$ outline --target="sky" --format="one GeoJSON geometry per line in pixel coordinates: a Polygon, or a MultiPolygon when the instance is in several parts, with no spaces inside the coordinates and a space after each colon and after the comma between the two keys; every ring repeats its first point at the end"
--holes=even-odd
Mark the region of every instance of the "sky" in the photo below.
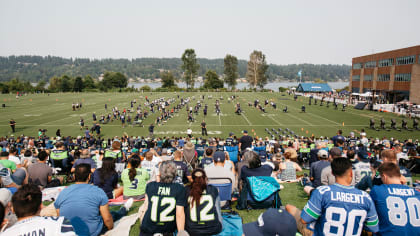
{"type": "Polygon", "coordinates": [[[88,58],[139,58],[143,57],[168,58],[180,58],[185,49],[193,48],[199,58],[224,58],[228,53],[246,61],[253,50],[258,50],[264,52],[268,63],[279,64],[298,64],[302,63],[325,64],[351,64],[351,58],[420,44],[419,16],[420,0],[259,0],[147,0],[112,0],[0,0],[0,56],[21,55],[31,55],[88,58]]]}

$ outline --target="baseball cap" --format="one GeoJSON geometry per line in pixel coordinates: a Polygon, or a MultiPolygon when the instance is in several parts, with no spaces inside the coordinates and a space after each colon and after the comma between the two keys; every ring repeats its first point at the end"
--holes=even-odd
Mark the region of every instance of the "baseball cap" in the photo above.
{"type": "Polygon", "coordinates": [[[243,130],[243,133],[248,133],[248,131],[247,130],[243,130]]]}
{"type": "Polygon", "coordinates": [[[319,150],[317,154],[319,158],[326,159],[328,158],[328,152],[326,150],[320,149],[322,150],[319,150]]]}
{"type": "Polygon", "coordinates": [[[138,153],[139,149],[135,148],[134,147],[131,151],[133,152],[131,153],[138,153]]]}
{"type": "Polygon", "coordinates": [[[275,235],[282,236],[295,236],[297,231],[297,226],[296,221],[293,216],[286,211],[282,209],[278,209],[270,208],[265,212],[261,214],[255,222],[248,223],[243,225],[243,231],[246,236],[250,235],[255,236],[275,235]]]}
{"type": "Polygon", "coordinates": [[[167,152],[167,154],[172,154],[172,150],[170,149],[168,149],[167,152]]]}
{"type": "Polygon", "coordinates": [[[216,151],[213,156],[213,160],[217,162],[224,162],[225,160],[225,156],[224,152],[220,151],[216,151]]]}
{"type": "Polygon", "coordinates": [[[0,191],[0,203],[2,203],[4,207],[5,206],[10,202],[12,198],[12,194],[9,190],[5,188],[1,188],[0,191]]]}
{"type": "Polygon", "coordinates": [[[229,136],[233,136],[234,134],[235,133],[231,132],[230,131],[229,136]]]}

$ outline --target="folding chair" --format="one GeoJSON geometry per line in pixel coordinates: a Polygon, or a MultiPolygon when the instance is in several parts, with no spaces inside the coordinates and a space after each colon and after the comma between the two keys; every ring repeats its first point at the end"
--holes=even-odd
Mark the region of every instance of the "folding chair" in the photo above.
{"type": "Polygon", "coordinates": [[[217,188],[219,193],[220,201],[227,201],[227,204],[225,204],[226,207],[227,205],[230,210],[231,201],[232,197],[232,181],[230,178],[224,177],[211,177],[213,178],[208,178],[209,182],[209,185],[211,185],[217,188]],[[211,183],[212,180],[218,181],[219,180],[225,180],[229,183],[211,183]]]}
{"type": "Polygon", "coordinates": [[[256,190],[251,188],[251,184],[250,182],[252,177],[248,177],[246,181],[247,187],[247,205],[254,209],[263,209],[272,207],[276,208],[280,208],[282,204],[281,200],[279,195],[280,187],[276,180],[272,177],[265,176],[257,177],[258,178],[263,178],[267,180],[278,187],[279,188],[275,191],[268,197],[260,201],[255,198],[252,193],[254,191],[260,192],[261,190],[262,189],[256,190]]]}

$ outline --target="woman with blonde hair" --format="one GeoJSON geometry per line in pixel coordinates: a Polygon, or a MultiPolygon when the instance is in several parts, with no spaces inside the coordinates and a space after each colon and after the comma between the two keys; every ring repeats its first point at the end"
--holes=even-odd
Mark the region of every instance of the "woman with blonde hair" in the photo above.
{"type": "Polygon", "coordinates": [[[291,160],[291,153],[289,152],[285,152],[284,155],[285,160],[281,163],[280,163],[279,167],[281,170],[281,181],[293,182],[297,181],[296,176],[296,172],[298,171],[302,171],[302,168],[295,162],[291,160]]]}

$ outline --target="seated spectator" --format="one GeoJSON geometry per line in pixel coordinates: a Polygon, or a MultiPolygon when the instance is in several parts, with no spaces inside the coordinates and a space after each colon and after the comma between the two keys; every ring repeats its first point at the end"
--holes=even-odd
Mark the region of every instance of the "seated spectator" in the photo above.
{"type": "Polygon", "coordinates": [[[191,142],[187,142],[184,146],[183,151],[183,159],[186,163],[189,169],[195,169],[197,166],[197,153],[195,149],[195,145],[191,142]]]}
{"type": "MultiPolygon", "coordinates": [[[[331,167],[332,171],[336,179],[336,184],[328,186],[323,186],[314,190],[308,202],[298,218],[295,211],[294,213],[299,229],[303,229],[302,224],[308,224],[314,222],[314,235],[327,235],[335,233],[339,230],[338,234],[352,234],[356,230],[358,236],[364,228],[375,233],[379,230],[378,223],[378,219],[375,207],[373,201],[366,193],[351,186],[352,180],[352,163],[346,158],[339,157],[332,160],[331,167]],[[353,196],[350,201],[348,198],[340,196],[353,196]],[[335,219],[332,215],[336,215],[335,219]]],[[[292,207],[294,211],[296,209],[292,207]]]]}
{"type": "Polygon", "coordinates": [[[13,225],[17,222],[17,218],[15,213],[13,212],[12,207],[12,192],[6,188],[0,188],[0,204],[3,208],[0,212],[0,223],[0,233],[2,232],[13,225]],[[1,217],[1,214],[3,214],[3,217],[1,217]]]}
{"type": "Polygon", "coordinates": [[[122,172],[121,177],[124,189],[123,192],[124,199],[135,198],[133,199],[139,200],[144,198],[146,186],[147,182],[150,178],[148,171],[145,169],[140,167],[140,157],[137,155],[133,155],[129,160],[129,167],[122,172]]]}
{"type": "Polygon", "coordinates": [[[187,204],[185,210],[186,214],[185,230],[191,235],[216,235],[222,231],[222,219],[220,205],[220,200],[217,188],[207,184],[207,178],[205,172],[201,169],[195,169],[192,174],[192,180],[191,186],[187,186],[186,190],[187,204]]]}
{"type": "Polygon", "coordinates": [[[317,156],[318,154],[319,161],[313,163],[310,168],[310,172],[309,176],[311,183],[308,185],[304,187],[304,190],[309,196],[312,190],[322,185],[321,180],[322,170],[331,164],[328,160],[329,156],[327,151],[326,151],[322,149],[320,150],[319,150],[317,156]]]}
{"type": "Polygon", "coordinates": [[[226,151],[224,151],[225,157],[224,168],[228,169],[230,171],[235,175],[236,175],[235,164],[230,160],[229,153],[226,151]]]}
{"type": "Polygon", "coordinates": [[[21,168],[22,167],[22,163],[20,159],[17,155],[18,152],[16,148],[12,146],[12,147],[9,148],[9,155],[8,159],[13,162],[15,163],[17,168],[21,168]]]}
{"type": "Polygon", "coordinates": [[[184,233],[185,217],[184,207],[186,206],[186,195],[184,186],[173,182],[176,177],[177,167],[172,161],[165,161],[159,166],[160,182],[150,182],[146,187],[145,203],[148,207],[140,227],[140,236],[151,236],[158,233],[165,235],[172,235],[177,230],[179,235],[180,234],[184,233]],[[160,211],[160,215],[156,213],[160,211]]]}
{"type": "Polygon", "coordinates": [[[30,183],[34,184],[43,188],[56,187],[61,185],[63,181],[61,177],[56,179],[52,179],[52,169],[51,167],[47,165],[47,161],[48,155],[46,151],[41,151],[38,155],[38,162],[28,166],[28,178],[29,183],[30,183]]]}
{"type": "Polygon", "coordinates": [[[412,188],[405,185],[401,184],[401,174],[399,168],[395,163],[387,162],[380,165],[378,170],[383,184],[381,185],[375,185],[371,190],[370,195],[375,204],[378,213],[379,221],[379,235],[420,235],[420,227],[413,222],[418,222],[417,217],[419,209],[415,210],[415,204],[418,208],[420,197],[420,192],[416,191],[412,188]]]}
{"type": "Polygon", "coordinates": [[[8,168],[13,174],[16,171],[17,167],[14,161],[9,160],[9,153],[5,151],[4,151],[0,153],[0,163],[3,167],[8,168]]]}
{"type": "Polygon", "coordinates": [[[243,166],[241,170],[241,173],[240,178],[243,182],[246,181],[247,176],[248,177],[257,176],[271,176],[273,169],[271,166],[267,165],[261,165],[261,161],[257,153],[251,151],[251,158],[249,161],[249,167],[247,166],[243,166]]]}
{"type": "Polygon", "coordinates": [[[64,217],[40,217],[39,214],[42,204],[42,193],[36,185],[24,185],[13,195],[12,199],[13,209],[19,221],[6,230],[2,235],[42,235],[60,235],[65,236],[76,235],[70,222],[64,217]]]}
{"type": "Polygon", "coordinates": [[[61,173],[66,173],[71,170],[71,162],[73,161],[73,157],[69,154],[63,142],[57,142],[55,146],[56,146],[56,149],[51,151],[50,154],[50,160],[53,168],[61,168],[61,173]]]}
{"type": "Polygon", "coordinates": [[[268,210],[263,213],[259,216],[257,221],[245,224],[242,226],[243,232],[245,236],[261,236],[272,235],[291,236],[295,236],[297,231],[297,227],[296,222],[292,215],[286,211],[282,209],[269,208],[268,210]]]}
{"type": "MultiPolygon", "coordinates": [[[[324,185],[331,185],[335,183],[335,177],[332,173],[331,166],[328,166],[324,168],[321,173],[321,184],[324,185]]],[[[332,161],[336,158],[338,158],[342,156],[342,150],[337,147],[334,147],[330,149],[330,161],[332,161]]],[[[353,184],[354,186],[354,182],[353,180],[353,184]]],[[[338,140],[340,140],[339,138],[338,140]]]]}
{"type": "Polygon", "coordinates": [[[20,185],[27,184],[28,180],[28,175],[25,169],[24,168],[20,168],[16,169],[14,173],[13,173],[7,168],[0,164],[0,177],[1,182],[0,183],[2,187],[4,187],[8,188],[14,192],[20,185]]]}
{"type": "Polygon", "coordinates": [[[71,222],[77,235],[97,235],[102,234],[114,227],[114,222],[126,215],[133,202],[133,199],[128,200],[118,212],[109,212],[108,198],[104,191],[96,186],[88,184],[91,176],[90,169],[90,165],[86,164],[81,164],[76,166],[75,175],[75,184],[72,185],[62,190],[54,203],[57,213],[57,215],[67,217],[71,222]]]}
{"type": "Polygon", "coordinates": [[[148,151],[145,155],[145,159],[141,162],[141,167],[146,170],[149,174],[150,178],[150,181],[156,181],[157,179],[158,171],[158,167],[162,160],[158,157],[154,155],[152,151],[148,151]]]}
{"type": "Polygon", "coordinates": [[[187,166],[182,160],[182,152],[177,150],[178,151],[175,151],[173,155],[174,157],[174,162],[177,168],[177,176],[175,182],[179,183],[186,184],[189,182],[192,182],[191,172],[189,170],[187,166]]]}
{"type": "Polygon", "coordinates": [[[118,187],[118,174],[115,170],[115,160],[110,157],[106,157],[108,158],[103,158],[102,163],[102,167],[98,169],[96,169],[92,176],[92,183],[100,188],[105,192],[109,199],[114,199],[118,197],[123,194],[123,187],[118,187]]]}
{"type": "Polygon", "coordinates": [[[292,161],[291,160],[291,153],[289,152],[284,153],[285,161],[281,163],[280,164],[279,168],[281,169],[281,181],[283,181],[292,182],[297,180],[296,177],[296,171],[302,171],[302,169],[296,162],[292,161]]]}
{"type": "Polygon", "coordinates": [[[112,143],[111,149],[107,150],[105,150],[104,157],[111,157],[115,159],[116,159],[117,163],[119,163],[125,160],[126,160],[126,158],[124,152],[121,151],[121,144],[118,140],[114,140],[112,143]]]}
{"type": "Polygon", "coordinates": [[[212,148],[208,148],[205,150],[205,154],[204,158],[201,159],[200,164],[200,168],[204,169],[208,166],[212,165],[213,161],[213,153],[214,153],[212,148]]]}
{"type": "Polygon", "coordinates": [[[76,166],[83,163],[88,164],[91,166],[91,170],[92,174],[95,170],[96,168],[96,163],[90,156],[89,150],[88,149],[83,149],[80,155],[80,158],[76,160],[75,161],[72,167],[71,172],[74,173],[75,169],[76,166]]]}
{"type": "Polygon", "coordinates": [[[211,179],[214,178],[227,178],[231,179],[232,185],[232,191],[236,188],[237,188],[235,175],[229,170],[225,168],[224,169],[225,161],[225,154],[221,151],[217,151],[214,155],[213,157],[214,165],[206,167],[204,170],[206,174],[209,179],[209,183],[219,184],[223,183],[227,183],[230,181],[226,180],[221,180],[211,179]]]}

